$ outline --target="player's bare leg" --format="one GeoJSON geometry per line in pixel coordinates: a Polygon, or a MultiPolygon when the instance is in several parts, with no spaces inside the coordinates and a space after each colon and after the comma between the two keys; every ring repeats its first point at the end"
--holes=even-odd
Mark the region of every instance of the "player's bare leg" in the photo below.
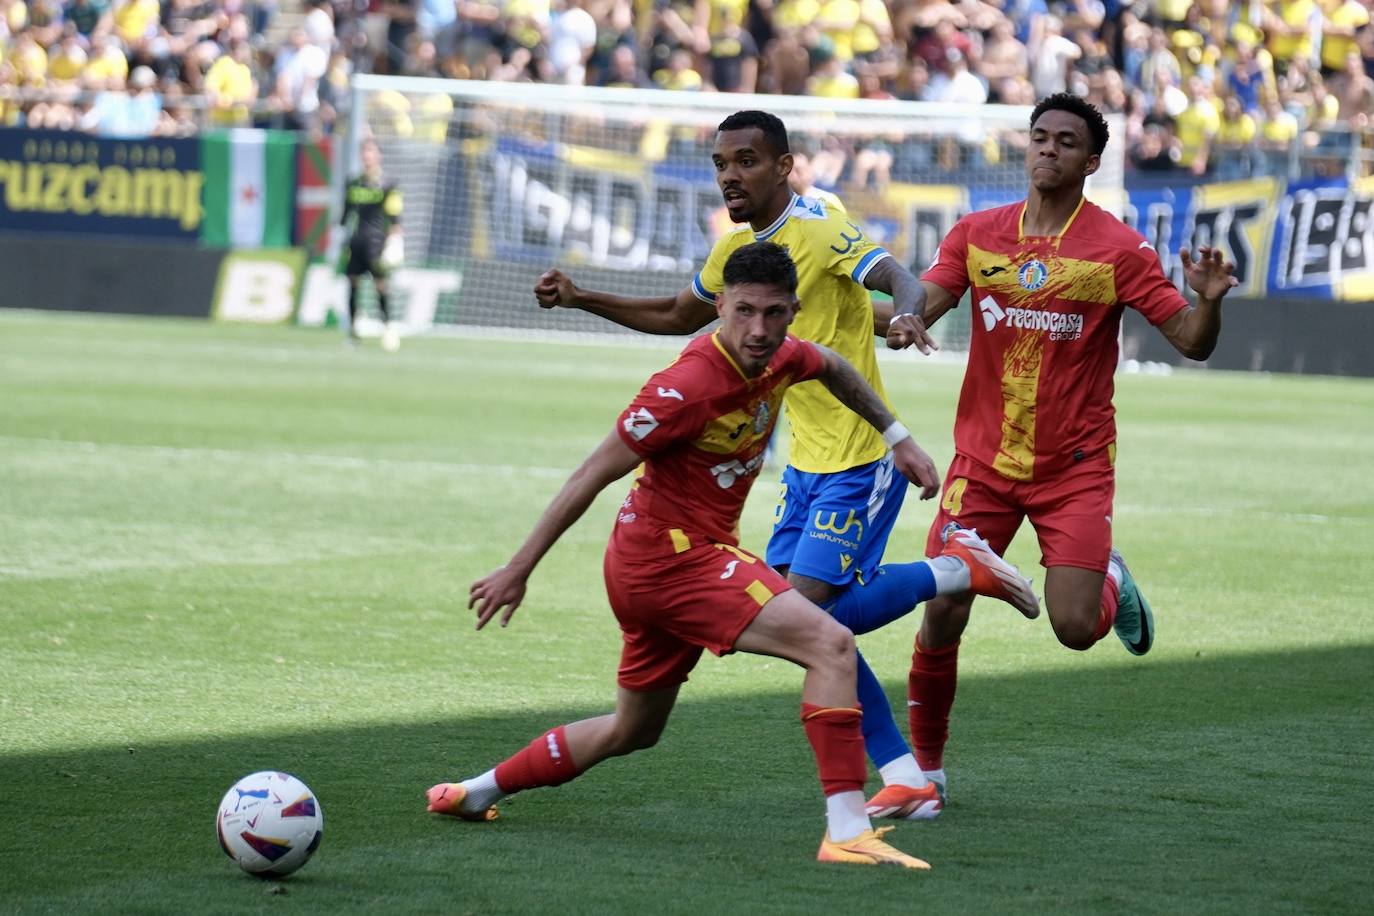
{"type": "Polygon", "coordinates": [[[635,691],[619,688],[616,712],[571,723],[549,731],[493,769],[460,783],[440,783],[427,791],[428,811],[476,821],[496,819],[496,803],[507,795],[530,788],[559,785],[574,778],[604,760],[655,746],[665,727],[679,691],[677,686],[656,691],[635,691]]]}
{"type": "Polygon", "coordinates": [[[853,634],[793,589],[771,598],[735,643],[736,650],[788,659],[806,668],[802,697],[802,721],[815,755],[826,800],[828,830],[816,858],[821,861],[876,865],[894,865],[914,869],[929,869],[928,863],[900,852],[880,839],[884,831],[874,831],[866,813],[862,789],[866,772],[856,688],[856,657],[853,634]]]}
{"type": "Polygon", "coordinates": [[[1068,648],[1086,650],[1113,630],[1131,654],[1143,655],[1152,647],[1155,631],[1152,611],[1118,551],[1113,547],[1106,573],[1070,567],[1050,567],[1046,579],[1046,603],[1056,636],[1068,648]]]}

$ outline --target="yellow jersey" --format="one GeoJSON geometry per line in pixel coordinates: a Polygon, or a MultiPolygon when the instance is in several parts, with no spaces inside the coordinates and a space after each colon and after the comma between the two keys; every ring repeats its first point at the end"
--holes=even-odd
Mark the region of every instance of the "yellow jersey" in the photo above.
{"type": "MultiPolygon", "coordinates": [[[[891,410],[877,367],[871,297],[862,282],[875,264],[892,255],[869,239],[844,212],[819,200],[795,195],[775,223],[757,233],[745,224],[718,239],[691,286],[699,299],[712,303],[723,288],[723,268],[733,251],[755,241],[771,241],[788,250],[798,272],[800,308],[789,333],[830,348],[849,361],[891,410]]],[[[803,473],[830,473],[858,467],[883,458],[887,450],[879,432],[833,397],[818,380],[791,386],[785,400],[792,433],[790,464],[803,473]]]]}

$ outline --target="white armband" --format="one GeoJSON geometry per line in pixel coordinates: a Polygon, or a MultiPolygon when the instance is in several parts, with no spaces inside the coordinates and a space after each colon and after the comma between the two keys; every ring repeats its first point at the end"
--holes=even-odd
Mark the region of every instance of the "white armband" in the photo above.
{"type": "Polygon", "coordinates": [[[899,420],[895,420],[882,434],[883,441],[889,449],[894,448],[897,444],[911,436],[910,432],[899,420]]]}

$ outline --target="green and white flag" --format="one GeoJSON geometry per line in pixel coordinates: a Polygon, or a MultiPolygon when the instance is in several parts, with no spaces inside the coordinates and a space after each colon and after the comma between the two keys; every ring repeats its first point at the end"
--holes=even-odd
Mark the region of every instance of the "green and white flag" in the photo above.
{"type": "Polygon", "coordinates": [[[202,140],[201,159],[204,176],[204,218],[202,239],[208,246],[238,248],[275,248],[291,246],[294,205],[295,134],[289,132],[252,129],[232,129],[204,134],[202,140]]]}

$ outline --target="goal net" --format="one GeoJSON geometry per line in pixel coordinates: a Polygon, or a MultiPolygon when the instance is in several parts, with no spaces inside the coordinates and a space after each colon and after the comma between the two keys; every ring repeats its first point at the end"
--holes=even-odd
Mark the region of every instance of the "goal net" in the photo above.
{"type": "MultiPolygon", "coordinates": [[[[931,262],[941,239],[959,217],[972,210],[1005,204],[1025,196],[1023,153],[1030,108],[999,106],[970,107],[890,101],[845,101],[789,96],[757,96],[443,80],[363,75],[354,80],[347,155],[355,171],[359,141],[372,136],[382,148],[386,172],[403,192],[407,266],[452,271],[458,280],[448,285],[435,310],[435,325],[607,333],[629,331],[584,312],[539,310],[531,291],[541,272],[556,265],[581,286],[627,295],[673,295],[688,285],[717,237],[730,228],[709,158],[716,127],[732,111],[759,107],[784,119],[794,151],[805,154],[815,186],[836,194],[869,235],[918,275],[931,262]]],[[[1124,201],[1122,143],[1117,142],[1089,190],[1092,199],[1119,214],[1124,201]]],[[[967,347],[967,309],[960,309],[935,328],[943,348],[958,351],[967,347]]]]}

